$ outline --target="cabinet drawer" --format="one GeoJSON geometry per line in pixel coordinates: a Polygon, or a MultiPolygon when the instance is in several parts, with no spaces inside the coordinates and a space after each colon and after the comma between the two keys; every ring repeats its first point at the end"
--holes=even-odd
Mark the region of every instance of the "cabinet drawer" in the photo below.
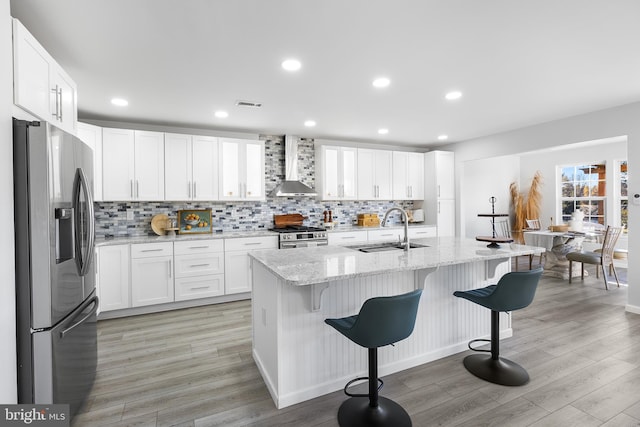
{"type": "Polygon", "coordinates": [[[404,238],[404,230],[399,228],[395,229],[390,229],[368,230],[368,241],[396,241],[400,238],[404,238]]]}
{"type": "Polygon", "coordinates": [[[174,242],[174,254],[177,255],[198,254],[203,253],[224,252],[224,244],[223,239],[217,239],[215,240],[201,240],[178,242],[174,242]]]}
{"type": "Polygon", "coordinates": [[[278,246],[278,236],[268,236],[264,237],[252,237],[246,238],[224,239],[225,251],[247,251],[261,249],[276,249],[278,246]]]}
{"type": "Polygon", "coordinates": [[[142,258],[164,256],[173,256],[173,243],[169,242],[162,242],[164,243],[159,243],[131,244],[131,258],[142,258]]]}
{"type": "Polygon", "coordinates": [[[206,275],[208,276],[203,276],[184,278],[176,278],[175,283],[175,300],[179,301],[224,295],[224,275],[206,275]]]}
{"type": "Polygon", "coordinates": [[[436,227],[423,227],[411,228],[410,226],[409,231],[409,237],[412,238],[421,238],[436,237],[437,235],[437,231],[436,227]]]}
{"type": "Polygon", "coordinates": [[[346,232],[328,233],[328,245],[342,245],[356,243],[367,242],[368,238],[367,235],[367,231],[355,231],[351,232],[346,232]]]}
{"type": "Polygon", "coordinates": [[[178,278],[199,276],[224,273],[224,255],[221,251],[220,253],[197,255],[175,255],[175,277],[178,278]]]}

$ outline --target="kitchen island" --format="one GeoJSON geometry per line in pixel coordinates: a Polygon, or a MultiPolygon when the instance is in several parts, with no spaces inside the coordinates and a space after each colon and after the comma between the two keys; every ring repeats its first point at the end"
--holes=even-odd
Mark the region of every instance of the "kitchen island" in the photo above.
{"type": "MultiPolygon", "coordinates": [[[[469,239],[442,237],[415,240],[411,242],[427,246],[406,251],[399,250],[365,253],[353,248],[334,246],[281,250],[256,251],[250,254],[253,286],[252,309],[253,356],[277,407],[281,408],[341,389],[346,382],[358,376],[367,376],[367,351],[348,340],[324,323],[324,318],[336,318],[357,314],[363,302],[371,297],[402,294],[418,288],[424,289],[413,334],[406,340],[379,350],[378,359],[380,377],[465,350],[470,339],[490,336],[490,316],[486,309],[452,296],[454,290],[468,290],[493,283],[510,270],[510,257],[543,253],[543,248],[513,244],[494,249],[487,248],[485,244],[469,239]]],[[[501,338],[512,336],[510,314],[501,313],[501,338]]]]}

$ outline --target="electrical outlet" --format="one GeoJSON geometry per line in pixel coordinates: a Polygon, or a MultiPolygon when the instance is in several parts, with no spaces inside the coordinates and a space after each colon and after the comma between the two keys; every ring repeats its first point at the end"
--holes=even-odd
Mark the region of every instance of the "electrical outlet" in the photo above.
{"type": "Polygon", "coordinates": [[[129,220],[129,221],[134,220],[134,211],[132,209],[128,209],[126,212],[126,219],[129,220]]]}

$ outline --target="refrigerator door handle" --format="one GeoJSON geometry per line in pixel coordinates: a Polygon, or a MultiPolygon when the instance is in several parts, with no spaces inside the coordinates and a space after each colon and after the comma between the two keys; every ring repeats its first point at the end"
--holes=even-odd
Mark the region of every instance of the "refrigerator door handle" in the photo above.
{"type": "Polygon", "coordinates": [[[93,199],[86,176],[82,168],[77,168],[74,181],[73,194],[73,203],[76,215],[76,255],[77,253],[76,262],[80,276],[84,276],[88,272],[94,249],[95,233],[93,199]],[[84,224],[88,225],[86,230],[79,230],[79,228],[84,226],[81,217],[82,213],[80,207],[80,194],[81,190],[84,196],[86,212],[84,224]],[[86,246],[83,254],[81,240],[85,233],[81,231],[86,231],[86,246]]]}
{"type": "Polygon", "coordinates": [[[88,319],[96,313],[99,305],[99,300],[97,295],[92,298],[86,303],[85,307],[83,307],[81,311],[83,311],[93,303],[93,307],[89,313],[84,316],[80,320],[76,322],[72,325],[65,329],[60,332],[60,338],[62,339],[69,333],[74,329],[84,323],[88,319]]]}

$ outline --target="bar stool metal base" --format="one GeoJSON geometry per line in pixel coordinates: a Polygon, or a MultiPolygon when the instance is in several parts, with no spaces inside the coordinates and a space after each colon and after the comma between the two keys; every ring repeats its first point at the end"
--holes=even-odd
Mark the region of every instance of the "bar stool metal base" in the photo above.
{"type": "Polygon", "coordinates": [[[492,358],[491,355],[476,354],[465,357],[463,361],[465,368],[474,375],[480,378],[493,383],[508,386],[518,386],[523,385],[529,382],[529,376],[526,370],[516,363],[507,359],[498,357],[497,360],[492,358]]]}
{"type": "Polygon", "coordinates": [[[352,397],[341,404],[338,413],[338,421],[340,426],[345,427],[372,427],[379,426],[408,427],[412,426],[411,418],[402,406],[391,400],[384,397],[378,397],[378,405],[374,407],[370,407],[370,400],[365,397],[352,397]]]}

